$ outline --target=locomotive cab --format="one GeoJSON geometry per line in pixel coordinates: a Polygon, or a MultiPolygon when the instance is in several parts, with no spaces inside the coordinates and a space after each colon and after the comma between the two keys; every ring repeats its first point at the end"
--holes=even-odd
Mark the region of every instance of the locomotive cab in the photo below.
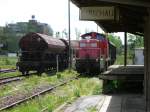
{"type": "Polygon", "coordinates": [[[84,39],[80,41],[79,44],[78,56],[76,58],[76,67],[77,71],[82,72],[84,71],[89,72],[95,72],[95,71],[99,72],[100,70],[100,61],[102,56],[101,55],[102,50],[100,46],[101,46],[101,41],[96,39],[84,39]]]}

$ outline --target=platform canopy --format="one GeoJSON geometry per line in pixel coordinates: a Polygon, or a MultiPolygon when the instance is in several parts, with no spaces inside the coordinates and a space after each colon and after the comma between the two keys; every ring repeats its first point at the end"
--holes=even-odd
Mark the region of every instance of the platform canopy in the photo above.
{"type": "Polygon", "coordinates": [[[150,8],[150,1],[148,0],[71,0],[74,4],[80,8],[80,19],[83,20],[87,20],[94,21],[106,32],[127,32],[135,34],[143,35],[144,31],[144,27],[146,16],[148,16],[148,8],[150,8]],[[90,18],[90,13],[92,17],[93,16],[104,16],[99,18],[96,17],[90,18]],[[107,16],[112,16],[110,17],[105,17],[107,16]]]}

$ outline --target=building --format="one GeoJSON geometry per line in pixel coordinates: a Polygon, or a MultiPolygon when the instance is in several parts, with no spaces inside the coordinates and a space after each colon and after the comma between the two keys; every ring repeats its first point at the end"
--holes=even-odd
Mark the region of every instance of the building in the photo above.
{"type": "MultiPolygon", "coordinates": [[[[18,43],[21,37],[30,32],[33,32],[45,34],[51,36],[53,35],[53,31],[51,27],[51,26],[46,23],[42,23],[37,21],[33,16],[32,19],[27,22],[20,22],[7,24],[2,31],[2,36],[1,34],[0,41],[3,37],[3,42],[1,43],[7,45],[7,47],[6,51],[11,52],[17,52],[19,49],[18,43]]],[[[1,28],[0,30],[1,32],[1,28]]]]}
{"type": "Polygon", "coordinates": [[[52,36],[53,35],[53,31],[50,25],[49,25],[45,23],[41,23],[36,20],[33,18],[27,22],[20,22],[7,24],[5,28],[5,33],[12,33],[17,35],[15,36],[21,36],[27,33],[31,32],[35,32],[44,34],[52,36]]]}

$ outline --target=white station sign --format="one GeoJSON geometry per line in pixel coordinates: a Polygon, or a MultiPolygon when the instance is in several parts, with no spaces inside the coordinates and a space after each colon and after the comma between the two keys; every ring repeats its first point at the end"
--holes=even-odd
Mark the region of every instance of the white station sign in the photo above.
{"type": "Polygon", "coordinates": [[[81,7],[80,10],[80,20],[114,20],[115,18],[115,7],[111,6],[112,7],[81,7]]]}

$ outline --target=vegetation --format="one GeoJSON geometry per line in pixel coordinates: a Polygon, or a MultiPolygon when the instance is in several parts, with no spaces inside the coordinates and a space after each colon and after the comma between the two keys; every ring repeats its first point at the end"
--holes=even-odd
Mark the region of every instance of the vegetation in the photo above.
{"type": "MultiPolygon", "coordinates": [[[[134,49],[137,48],[145,47],[144,46],[144,41],[142,36],[135,35],[128,33],[128,46],[127,51],[128,49],[127,58],[127,64],[133,64],[134,53],[134,49]]],[[[116,45],[117,49],[117,56],[115,64],[121,65],[124,64],[124,50],[121,43],[118,41],[121,40],[113,35],[109,35],[109,37],[110,41],[114,43],[116,45]]]]}
{"type": "MultiPolygon", "coordinates": [[[[48,107],[48,112],[50,112],[54,111],[57,107],[66,102],[70,103],[76,99],[77,98],[81,96],[90,95],[96,94],[100,94],[102,89],[101,88],[101,81],[97,78],[80,78],[77,80],[75,80],[66,85],[65,85],[62,87],[57,88],[54,92],[48,94],[43,96],[39,96],[39,97],[33,100],[29,101],[14,108],[13,109],[4,111],[5,112],[39,112],[46,107],[47,109],[48,107]]],[[[90,111],[95,110],[94,108],[91,108],[90,111]]]]}
{"type": "MultiPolygon", "coordinates": [[[[50,76],[47,74],[43,73],[41,77],[36,75],[32,76],[28,77],[30,78],[25,78],[22,82],[21,80],[21,84],[16,83],[16,82],[8,84],[3,86],[0,91],[1,91],[0,96],[1,97],[3,97],[10,94],[13,95],[14,93],[14,95],[18,93],[18,92],[21,93],[27,93],[31,91],[36,88],[48,85],[52,85],[57,84],[61,82],[61,80],[65,80],[66,79],[77,75],[78,74],[74,71],[70,71],[70,72],[67,70],[62,73],[61,74],[61,78],[57,78],[57,75],[50,76]]],[[[20,73],[18,72],[16,73],[13,74],[15,75],[20,75],[20,73]]]]}
{"type": "Polygon", "coordinates": [[[131,58],[135,57],[134,56],[134,50],[135,48],[139,48],[144,47],[144,41],[142,36],[135,35],[128,33],[128,53],[131,58]]]}
{"type": "Polygon", "coordinates": [[[116,36],[113,34],[109,34],[108,37],[109,41],[110,41],[115,45],[117,49],[115,50],[117,50],[117,54],[121,54],[122,50],[122,42],[120,38],[121,37],[116,36]]]}
{"type": "Polygon", "coordinates": [[[23,75],[19,72],[17,71],[15,72],[4,73],[0,73],[0,78],[12,77],[13,76],[18,76],[23,75]]]}
{"type": "Polygon", "coordinates": [[[53,35],[53,31],[51,27],[47,24],[43,23],[40,23],[35,20],[29,20],[29,22],[18,22],[15,24],[9,24],[2,28],[3,30],[0,31],[0,44],[4,44],[6,46],[2,48],[0,48],[0,53],[6,54],[8,52],[17,52],[19,49],[18,43],[21,37],[26,34],[30,32],[34,32],[43,33],[51,36],[53,35]],[[42,28],[41,26],[42,24],[42,28]]]}
{"type": "MultiPolygon", "coordinates": [[[[69,84],[62,87],[60,87],[52,93],[48,94],[44,96],[40,96],[34,100],[27,102],[24,104],[18,105],[17,108],[11,109],[13,110],[7,110],[10,112],[21,112],[19,111],[26,112],[36,112],[41,110],[45,107],[48,107],[49,112],[53,111],[57,107],[65,102],[71,102],[77,98],[81,96],[88,95],[92,95],[101,94],[101,83],[98,78],[90,78],[92,79],[84,78],[80,78],[79,80],[75,80],[69,83],[69,84]]],[[[18,83],[11,83],[11,85],[6,85],[1,88],[1,92],[0,97],[3,97],[10,94],[12,94],[16,95],[18,90],[21,95],[21,92],[25,93],[25,92],[33,90],[33,88],[37,87],[40,85],[46,85],[53,84],[51,85],[58,83],[59,81],[69,77],[75,76],[78,74],[74,71],[71,71],[67,70],[62,73],[57,73],[57,75],[51,76],[49,77],[45,74],[44,73],[41,77],[37,76],[31,76],[31,77],[26,79],[22,82],[20,84],[18,83]]]]}
{"type": "Polygon", "coordinates": [[[88,112],[97,112],[97,111],[96,107],[92,107],[88,109],[88,112]]]}
{"type": "MultiPolygon", "coordinates": [[[[115,65],[124,65],[124,54],[123,53],[119,55],[117,55],[115,63],[115,65]]],[[[127,59],[127,64],[131,65],[132,63],[133,65],[133,57],[130,57],[132,56],[128,54],[127,59]]]]}
{"type": "Polygon", "coordinates": [[[10,57],[4,56],[0,56],[0,67],[1,69],[8,68],[16,68],[17,57],[10,57]]]}

